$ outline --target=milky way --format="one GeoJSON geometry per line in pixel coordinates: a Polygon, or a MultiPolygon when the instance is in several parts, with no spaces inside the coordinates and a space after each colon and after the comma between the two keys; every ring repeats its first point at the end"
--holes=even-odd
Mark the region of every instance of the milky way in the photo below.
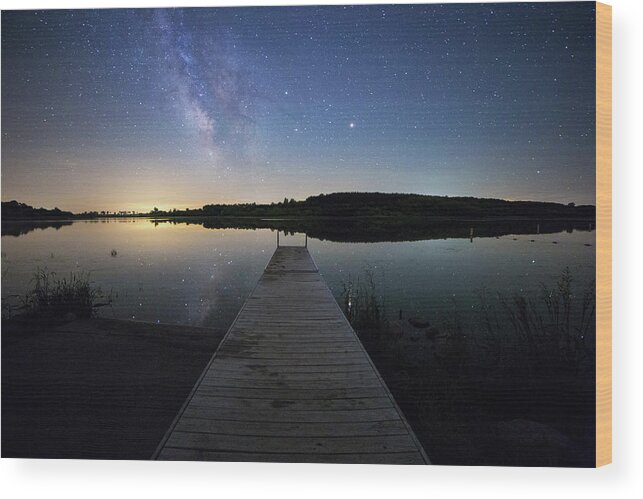
{"type": "Polygon", "coordinates": [[[193,32],[187,25],[182,11],[169,12],[164,10],[157,10],[155,16],[161,40],[159,58],[165,61],[167,73],[163,76],[167,78],[169,88],[175,95],[170,97],[177,105],[178,111],[184,113],[185,122],[196,130],[204,140],[204,144],[210,156],[217,156],[218,163],[226,160],[220,153],[243,147],[251,136],[254,122],[251,115],[253,108],[250,76],[231,57],[232,47],[214,31],[193,32]]]}
{"type": "Polygon", "coordinates": [[[75,210],[199,206],[208,202],[269,201],[333,191],[372,190],[594,203],[595,199],[594,3],[427,5],[204,9],[40,11],[2,12],[2,198],[75,210]]]}

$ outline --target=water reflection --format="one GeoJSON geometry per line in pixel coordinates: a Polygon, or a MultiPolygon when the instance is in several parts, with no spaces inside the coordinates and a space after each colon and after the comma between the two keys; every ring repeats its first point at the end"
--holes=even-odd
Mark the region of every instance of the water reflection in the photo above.
{"type": "Polygon", "coordinates": [[[1,227],[1,236],[12,236],[17,237],[28,233],[38,229],[43,230],[49,228],[53,228],[57,230],[62,227],[69,226],[74,222],[72,221],[56,221],[51,220],[47,221],[3,221],[1,227]]]}
{"type": "Polygon", "coordinates": [[[594,278],[594,235],[587,222],[534,221],[479,222],[472,228],[470,222],[433,221],[429,224],[358,223],[352,220],[348,225],[294,221],[225,221],[120,219],[93,221],[55,222],[42,231],[44,225],[32,224],[30,229],[11,229],[3,223],[2,298],[24,294],[35,271],[42,267],[63,276],[72,271],[89,271],[93,281],[105,291],[112,291],[115,299],[112,308],[100,312],[114,317],[173,323],[227,327],[257,280],[276,246],[274,229],[308,232],[308,247],[335,296],[339,299],[349,275],[358,276],[367,268],[372,269],[381,295],[392,318],[401,309],[407,315],[433,316],[451,314],[455,306],[463,315],[469,312],[477,290],[482,288],[509,293],[536,290],[542,282],[552,282],[565,267],[570,267],[580,286],[594,278]],[[380,241],[360,244],[354,240],[380,241]]]}
{"type": "Polygon", "coordinates": [[[150,220],[154,225],[167,224],[195,224],[210,229],[236,228],[241,229],[268,229],[296,233],[305,233],[310,237],[324,241],[341,242],[396,242],[454,238],[498,237],[510,234],[548,234],[562,232],[591,231],[593,224],[587,220],[548,220],[540,221],[523,219],[489,220],[458,220],[433,217],[398,219],[383,218],[313,219],[244,219],[187,217],[183,218],[150,220]]]}

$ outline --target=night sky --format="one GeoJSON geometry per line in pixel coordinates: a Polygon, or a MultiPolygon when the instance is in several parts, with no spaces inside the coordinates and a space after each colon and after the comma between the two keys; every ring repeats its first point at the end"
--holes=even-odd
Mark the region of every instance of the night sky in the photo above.
{"type": "Polygon", "coordinates": [[[208,202],[267,202],[337,191],[382,191],[595,203],[595,69],[594,2],[537,4],[475,4],[143,10],[10,11],[2,12],[2,199],[75,211],[199,207],[208,202]]]}

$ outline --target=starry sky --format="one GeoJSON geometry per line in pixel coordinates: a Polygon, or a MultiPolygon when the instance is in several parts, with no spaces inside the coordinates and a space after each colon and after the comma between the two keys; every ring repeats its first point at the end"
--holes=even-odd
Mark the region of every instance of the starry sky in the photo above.
{"type": "Polygon", "coordinates": [[[2,201],[14,199],[34,205],[72,210],[139,210],[196,207],[215,202],[267,202],[337,191],[379,191],[595,203],[595,14],[593,1],[576,3],[326,6],[247,8],[19,11],[2,12],[2,201]]]}

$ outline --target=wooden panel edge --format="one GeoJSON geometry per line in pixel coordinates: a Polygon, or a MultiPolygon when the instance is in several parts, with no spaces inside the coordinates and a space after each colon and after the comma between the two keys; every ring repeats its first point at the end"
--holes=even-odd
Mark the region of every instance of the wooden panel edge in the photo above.
{"type": "Polygon", "coordinates": [[[596,467],[612,463],[612,226],[612,78],[612,6],[596,2],[596,205],[597,209],[596,216],[596,467]]]}

